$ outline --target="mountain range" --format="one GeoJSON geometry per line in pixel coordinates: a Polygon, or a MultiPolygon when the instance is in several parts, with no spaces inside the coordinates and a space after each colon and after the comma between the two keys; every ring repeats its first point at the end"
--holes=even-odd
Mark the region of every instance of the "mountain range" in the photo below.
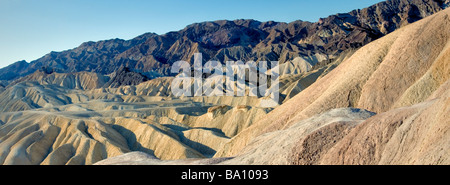
{"type": "Polygon", "coordinates": [[[229,60],[234,61],[279,61],[283,63],[291,61],[295,63],[302,62],[310,66],[336,59],[344,51],[350,48],[358,48],[391,32],[403,26],[440,11],[449,5],[448,0],[392,0],[382,2],[367,8],[330,16],[314,23],[297,20],[289,23],[271,21],[263,22],[252,20],[236,20],[232,21],[224,20],[191,24],[181,30],[159,35],[152,33],[146,33],[130,40],[114,39],[95,42],[86,42],[75,48],[60,52],[52,52],[32,62],[20,61],[0,69],[0,80],[13,80],[32,73],[37,70],[44,68],[49,68],[56,72],[65,73],[86,71],[99,73],[104,75],[112,73],[122,67],[127,67],[137,72],[152,72],[164,76],[172,75],[169,70],[171,65],[175,62],[181,60],[192,62],[194,53],[202,53],[204,61],[216,60],[224,63],[229,60]]]}

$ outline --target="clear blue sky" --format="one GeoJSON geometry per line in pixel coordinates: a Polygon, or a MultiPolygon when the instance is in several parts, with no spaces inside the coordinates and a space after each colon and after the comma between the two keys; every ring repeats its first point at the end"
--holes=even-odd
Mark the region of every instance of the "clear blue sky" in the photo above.
{"type": "Polygon", "coordinates": [[[361,9],[382,1],[380,0],[273,0],[230,0],[226,1],[210,0],[166,0],[162,1],[146,0],[125,0],[121,1],[115,0],[0,0],[0,68],[20,60],[33,61],[52,51],[62,51],[76,47],[86,41],[95,41],[115,38],[130,39],[147,32],[153,32],[161,34],[182,29],[191,23],[224,19],[232,20],[237,19],[253,19],[261,21],[273,20],[283,22],[290,22],[296,20],[302,20],[316,22],[319,18],[338,13],[345,13],[357,8],[361,9]]]}

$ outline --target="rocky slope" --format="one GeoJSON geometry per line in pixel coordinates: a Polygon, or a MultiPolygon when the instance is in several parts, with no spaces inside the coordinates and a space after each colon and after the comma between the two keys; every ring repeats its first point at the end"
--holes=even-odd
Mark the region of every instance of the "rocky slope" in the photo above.
{"type": "Polygon", "coordinates": [[[446,82],[436,93],[424,102],[411,106],[398,108],[370,117],[371,114],[357,109],[335,109],[330,111],[299,122],[286,129],[265,134],[256,138],[236,157],[222,164],[294,164],[298,165],[311,164],[344,164],[349,165],[362,164],[369,165],[382,164],[386,165],[393,164],[448,164],[450,160],[447,154],[450,150],[450,138],[448,133],[450,129],[449,115],[450,81],[446,82]]]}
{"type": "Polygon", "coordinates": [[[290,23],[274,22],[262,22],[251,20],[220,21],[196,23],[188,26],[182,30],[159,35],[148,33],[127,41],[118,39],[95,42],[87,42],[74,49],[60,52],[52,52],[39,59],[29,63],[22,61],[10,65],[0,70],[0,80],[10,80],[30,74],[43,67],[49,67],[58,72],[78,72],[82,71],[95,72],[105,75],[118,70],[121,66],[128,67],[133,70],[157,73],[163,75],[170,75],[169,70],[172,63],[179,60],[192,61],[194,52],[202,52],[204,61],[213,59],[223,62],[228,60],[257,61],[265,60],[270,61],[278,60],[282,63],[289,62],[296,66],[306,66],[296,69],[302,72],[321,62],[335,59],[344,51],[350,48],[358,48],[374,40],[403,26],[439,11],[448,6],[449,2],[442,0],[389,0],[364,9],[336,15],[321,19],[315,23],[296,21],[290,23]]]}
{"type": "Polygon", "coordinates": [[[398,108],[370,117],[371,114],[357,109],[335,109],[330,111],[299,122],[286,129],[265,134],[255,138],[237,157],[222,163],[227,164],[294,164],[298,165],[313,164],[341,164],[350,165],[363,164],[367,165],[414,164],[448,164],[450,160],[447,154],[450,150],[449,146],[450,142],[448,133],[450,129],[449,124],[449,81],[439,91],[425,102],[411,106],[398,108]]]}

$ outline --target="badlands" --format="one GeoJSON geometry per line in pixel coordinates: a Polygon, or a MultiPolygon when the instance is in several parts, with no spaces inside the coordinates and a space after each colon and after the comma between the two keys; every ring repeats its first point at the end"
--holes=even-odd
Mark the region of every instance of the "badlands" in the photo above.
{"type": "MultiPolygon", "coordinates": [[[[255,24],[244,20],[194,24],[187,27],[183,32],[195,31],[203,26],[225,26],[229,24],[245,25],[245,38],[268,37],[258,42],[245,43],[259,51],[253,53],[260,57],[281,56],[279,87],[280,99],[277,106],[270,108],[260,106],[261,101],[268,97],[237,96],[197,97],[176,97],[170,89],[174,76],[165,75],[168,65],[158,63],[156,55],[142,55],[138,52],[147,45],[157,43],[166,48],[165,39],[173,33],[162,36],[147,35],[128,41],[113,40],[95,43],[86,43],[73,51],[52,53],[33,63],[20,62],[0,70],[3,79],[0,83],[0,164],[56,165],[129,164],[276,164],[301,165],[324,164],[450,164],[450,35],[450,9],[445,9],[450,1],[400,0],[390,0],[365,9],[329,17],[316,23],[296,22],[292,24],[258,23],[259,28],[271,31],[266,35],[262,32],[255,33],[246,29],[256,29],[255,24]],[[98,52],[114,51],[114,61],[119,62],[129,58],[140,58],[138,62],[127,61],[129,65],[109,66],[104,72],[100,69],[75,71],[68,70],[93,67],[83,62],[75,64],[87,66],[70,66],[76,58],[70,52],[80,51],[83,59],[92,58],[98,52]],[[387,10],[394,11],[398,18],[391,23],[372,17],[388,17],[387,10]],[[360,20],[370,20],[377,34],[357,25],[360,20]],[[117,47],[130,49],[118,52],[114,48],[120,42],[123,46],[117,47]],[[294,44],[278,43],[284,40],[297,42],[294,44]],[[295,32],[294,36],[287,34],[290,30],[295,32]],[[131,67],[131,62],[142,68],[131,67]],[[304,25],[309,29],[298,29],[304,25]],[[304,40],[296,36],[303,34],[304,40]],[[310,30],[320,30],[313,34],[310,30]],[[144,68],[151,72],[141,72],[144,68]],[[16,68],[17,74],[11,75],[16,68]],[[63,69],[57,66],[69,66],[63,69]]],[[[204,58],[220,57],[230,59],[245,55],[248,48],[242,47],[232,38],[206,39],[202,45],[182,36],[166,50],[172,58],[182,51],[189,53],[188,59],[195,52],[201,51],[213,55],[204,58]],[[212,45],[227,47],[214,52],[203,48],[212,45]]],[[[233,27],[227,31],[238,33],[233,27]]]]}

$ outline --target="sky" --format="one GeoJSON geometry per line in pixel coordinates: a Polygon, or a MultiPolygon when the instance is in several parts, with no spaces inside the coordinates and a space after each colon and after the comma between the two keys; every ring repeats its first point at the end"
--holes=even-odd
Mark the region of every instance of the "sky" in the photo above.
{"type": "Polygon", "coordinates": [[[147,32],[162,34],[172,31],[177,31],[192,23],[217,20],[252,19],[263,21],[291,22],[297,20],[316,22],[320,18],[339,13],[345,13],[355,9],[361,9],[382,1],[380,0],[273,0],[230,0],[226,1],[212,0],[167,0],[161,1],[149,0],[16,0],[0,0],[0,68],[20,60],[33,61],[52,51],[61,51],[74,48],[87,41],[95,41],[119,38],[128,40],[147,32]]]}

